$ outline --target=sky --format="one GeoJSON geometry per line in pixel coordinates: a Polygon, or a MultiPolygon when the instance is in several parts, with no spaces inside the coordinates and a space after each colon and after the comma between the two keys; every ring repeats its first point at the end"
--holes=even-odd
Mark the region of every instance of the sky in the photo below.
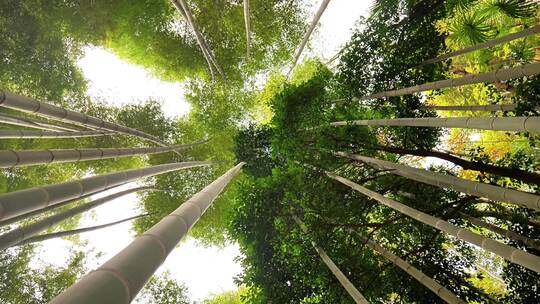
{"type": "MultiPolygon", "coordinates": [[[[150,98],[159,100],[162,104],[165,113],[171,117],[181,116],[189,112],[190,107],[183,97],[183,84],[160,81],[142,68],[123,61],[113,54],[103,49],[95,47],[87,47],[78,63],[89,83],[89,96],[99,98],[116,105],[122,105],[141,102],[150,98]]],[[[237,289],[232,279],[241,273],[241,266],[233,259],[240,254],[238,246],[234,244],[222,249],[213,247],[205,248],[198,246],[194,240],[187,238],[169,256],[165,262],[158,270],[158,274],[168,270],[173,277],[187,285],[192,299],[199,301],[214,294],[237,289]]],[[[305,51],[305,56],[317,55],[324,59],[329,59],[338,52],[351,35],[351,29],[358,18],[366,14],[372,1],[362,0],[335,0],[331,1],[321,19],[319,28],[310,41],[312,47],[305,51]]],[[[88,242],[90,248],[94,248],[94,253],[101,252],[101,256],[89,259],[89,269],[93,269],[113,256],[130,243],[134,236],[131,231],[131,222],[126,222],[101,230],[81,234],[81,239],[88,242]]],[[[118,220],[138,214],[136,194],[130,194],[96,208],[90,213],[84,214],[81,223],[81,227],[97,225],[118,220]]],[[[71,243],[63,240],[48,240],[41,245],[40,261],[60,266],[68,259],[71,243]]],[[[311,17],[319,7],[320,1],[313,1],[311,17]]],[[[123,187],[135,187],[131,184],[123,187]]]]}

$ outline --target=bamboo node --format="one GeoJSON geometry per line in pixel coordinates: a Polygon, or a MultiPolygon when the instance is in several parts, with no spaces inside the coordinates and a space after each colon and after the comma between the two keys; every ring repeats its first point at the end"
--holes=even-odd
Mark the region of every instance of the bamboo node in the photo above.
{"type": "Polygon", "coordinates": [[[108,272],[112,274],[115,278],[117,278],[124,287],[127,294],[127,298],[131,300],[133,298],[132,295],[132,288],[130,283],[128,279],[120,272],[115,269],[111,268],[101,267],[91,272],[100,272],[98,271],[108,272]]]}

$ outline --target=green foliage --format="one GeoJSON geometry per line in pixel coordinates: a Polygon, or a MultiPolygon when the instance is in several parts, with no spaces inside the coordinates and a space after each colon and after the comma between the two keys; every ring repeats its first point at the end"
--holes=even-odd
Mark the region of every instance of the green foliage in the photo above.
{"type": "Polygon", "coordinates": [[[3,89],[26,95],[60,102],[65,99],[82,97],[86,89],[84,80],[75,62],[80,52],[80,45],[67,37],[62,19],[55,18],[54,5],[37,0],[24,1],[8,0],[0,2],[0,14],[3,16],[0,21],[0,38],[3,42],[0,51],[0,82],[3,89]]]}
{"type": "Polygon", "coordinates": [[[247,163],[243,168],[244,171],[253,176],[260,177],[271,175],[272,170],[278,163],[272,159],[271,140],[272,132],[270,128],[266,126],[263,126],[258,128],[254,125],[250,125],[248,128],[241,131],[235,136],[235,151],[237,162],[243,161],[247,163]]]}
{"type": "Polygon", "coordinates": [[[240,287],[238,290],[225,292],[220,294],[215,295],[209,299],[203,301],[202,304],[237,304],[248,303],[242,301],[242,298],[245,297],[247,290],[245,287],[240,287]]]}
{"type": "Polygon", "coordinates": [[[484,12],[487,15],[496,16],[502,14],[512,18],[525,18],[534,16],[536,8],[536,4],[532,1],[528,0],[488,0],[485,5],[484,12]]]}
{"type": "MultiPolygon", "coordinates": [[[[149,133],[171,143],[191,143],[208,138],[208,142],[177,154],[172,153],[109,160],[9,169],[0,174],[0,192],[14,191],[38,185],[76,179],[84,176],[176,161],[213,160],[215,165],[161,175],[147,180],[161,190],[142,194],[140,208],[151,214],[136,221],[133,230],[141,234],[237,162],[247,161],[244,172],[217,200],[189,233],[203,246],[224,246],[233,240],[240,243],[244,272],[237,280],[243,287],[238,291],[217,295],[204,303],[353,303],[319,258],[310,243],[317,242],[371,302],[440,303],[431,291],[364,245],[364,236],[372,239],[432,277],[466,301],[491,302],[490,296],[507,303],[538,303],[538,275],[523,268],[478,254],[478,250],[383,206],[327,178],[322,172],[299,165],[304,164],[334,171],[406,205],[538,254],[525,246],[468,224],[456,211],[461,211],[533,238],[539,238],[538,227],[530,223],[539,213],[523,208],[481,203],[458,193],[408,180],[384,171],[333,157],[332,150],[370,155],[389,160],[411,162],[400,153],[381,152],[383,147],[402,149],[434,149],[441,134],[436,128],[326,127],[328,122],[361,118],[434,117],[434,113],[422,109],[425,101],[421,94],[381,99],[358,105],[351,97],[416,85],[449,77],[448,66],[455,75],[532,62],[539,37],[531,37],[457,58],[451,63],[418,66],[425,60],[451,49],[472,45],[533,25],[536,7],[532,1],[502,0],[376,0],[371,18],[360,21],[344,51],[335,74],[314,58],[297,67],[289,81],[278,72],[281,64],[289,60],[303,34],[306,20],[304,2],[251,0],[251,57],[245,57],[245,31],[241,1],[188,1],[197,24],[227,75],[226,81],[210,82],[206,64],[191,30],[168,0],[70,1],[5,1],[0,4],[0,37],[2,41],[0,81],[4,89],[44,99],[149,133]],[[84,45],[102,46],[166,81],[186,81],[186,100],[193,106],[190,114],[175,120],[167,119],[156,100],[116,108],[85,97],[86,84],[75,63],[84,45]],[[493,294],[494,280],[483,276],[492,272],[501,277],[508,290],[493,294]],[[291,219],[291,213],[302,218],[311,233],[304,234],[291,219]],[[262,90],[257,90],[257,76],[266,73],[270,78],[262,90]],[[475,271],[478,265],[491,265],[487,271],[475,271]],[[253,120],[269,123],[263,126],[249,124],[253,120]]],[[[44,303],[78,278],[84,270],[81,253],[74,253],[66,269],[45,265],[38,270],[28,267],[33,254],[31,246],[0,252],[0,301],[7,303],[44,303]]],[[[538,76],[453,92],[434,92],[433,100],[447,104],[466,98],[485,103],[511,101],[519,104],[518,115],[538,115],[538,76]]],[[[130,136],[113,136],[73,140],[7,140],[1,142],[2,149],[33,149],[146,146],[150,144],[130,136]]],[[[156,303],[188,303],[187,288],[166,274],[151,279],[138,300],[156,303]]],[[[533,171],[539,166],[527,145],[493,161],[499,165],[533,171]]],[[[478,180],[537,192],[539,187],[493,176],[478,175],[478,180]]],[[[470,158],[490,162],[489,153],[477,148],[470,158]]],[[[433,170],[455,175],[457,171],[434,167],[433,170]]],[[[76,216],[62,226],[76,226],[79,220],[76,216]]],[[[536,145],[537,137],[529,136],[530,146],[536,145]]]]}
{"type": "Polygon", "coordinates": [[[175,279],[171,278],[171,274],[169,272],[165,272],[159,276],[152,276],[136,299],[136,303],[148,303],[171,304],[189,304],[188,291],[187,287],[183,283],[178,283],[175,279]]]}
{"type": "Polygon", "coordinates": [[[457,45],[461,47],[469,46],[487,41],[489,38],[493,37],[493,30],[491,26],[486,23],[488,16],[477,11],[463,11],[456,14],[449,26],[449,30],[451,34],[448,39],[457,45]]]}
{"type": "Polygon", "coordinates": [[[44,303],[48,303],[52,298],[71,285],[85,272],[83,261],[84,253],[79,251],[72,252],[70,258],[64,267],[58,267],[50,265],[43,265],[37,269],[31,268],[29,265],[33,251],[33,246],[26,246],[22,248],[11,249],[0,252],[0,288],[2,291],[0,294],[0,301],[7,304],[44,303]]]}
{"type": "Polygon", "coordinates": [[[462,48],[484,42],[497,36],[503,35],[518,22],[526,23],[530,22],[534,23],[531,17],[534,17],[536,10],[536,5],[533,1],[525,0],[477,0],[473,1],[452,1],[446,4],[450,16],[445,20],[441,20],[438,22],[446,23],[444,31],[449,33],[447,41],[448,45],[454,49],[462,48]]]}
{"type": "MultiPolygon", "coordinates": [[[[207,66],[191,29],[176,10],[171,2],[166,0],[154,1],[142,1],[123,0],[119,1],[96,1],[81,3],[72,3],[61,8],[63,16],[67,16],[67,25],[70,35],[87,43],[103,45],[130,62],[144,67],[162,79],[174,81],[179,81],[189,78],[201,78],[209,81],[207,66]]],[[[258,70],[282,63],[290,58],[292,52],[301,38],[304,24],[304,11],[300,1],[271,1],[250,1],[252,41],[249,59],[244,55],[246,50],[242,3],[223,1],[188,1],[196,24],[225,72],[228,80],[237,81],[244,79],[244,75],[252,75],[258,70]]]]}

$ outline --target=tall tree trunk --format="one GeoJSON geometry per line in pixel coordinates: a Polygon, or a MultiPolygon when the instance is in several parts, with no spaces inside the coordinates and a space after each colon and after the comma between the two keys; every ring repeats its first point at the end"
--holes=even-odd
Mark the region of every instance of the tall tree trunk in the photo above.
{"type": "Polygon", "coordinates": [[[51,124],[27,118],[14,116],[2,113],[0,113],[0,123],[19,126],[36,129],[48,131],[66,131],[75,132],[79,130],[51,124]]]}
{"type": "Polygon", "coordinates": [[[540,133],[540,117],[531,116],[529,117],[457,117],[441,118],[437,117],[421,118],[405,118],[383,119],[341,121],[329,123],[332,126],[346,126],[351,125],[374,126],[402,126],[425,127],[438,127],[451,128],[474,129],[489,130],[540,133]]]}
{"type": "Polygon", "coordinates": [[[44,138],[48,138],[52,139],[57,138],[69,138],[92,137],[104,136],[113,135],[117,132],[101,131],[89,131],[67,132],[45,131],[23,130],[0,130],[0,139],[25,139],[44,138]]]}
{"type": "Polygon", "coordinates": [[[400,89],[381,92],[353,99],[357,101],[361,101],[386,97],[392,97],[399,96],[421,92],[454,87],[487,82],[494,82],[503,81],[526,76],[532,76],[540,73],[540,63],[532,63],[521,66],[512,68],[498,70],[491,72],[479,74],[472,74],[459,78],[442,80],[400,89]]]}
{"type": "Polygon", "coordinates": [[[172,163],[159,165],[138,169],[128,170],[107,174],[90,177],[79,180],[32,188],[8,193],[0,194],[0,220],[4,220],[36,210],[60,203],[71,199],[78,198],[91,192],[95,192],[109,187],[142,178],[188,168],[210,165],[212,162],[184,162],[180,163],[172,163]]]}
{"type": "MultiPolygon", "coordinates": [[[[316,243],[312,241],[312,245],[319,255],[324,263],[356,303],[369,304],[369,303],[365,298],[358,290],[343,273],[335,264],[332,260],[321,247],[319,247],[316,243]]],[[[309,234],[307,228],[303,222],[296,216],[293,213],[292,216],[295,221],[305,234],[309,234]]]]}
{"type": "Polygon", "coordinates": [[[492,224],[471,216],[461,211],[457,213],[463,218],[470,222],[470,223],[475,225],[489,230],[495,233],[513,240],[524,244],[529,247],[540,251],[540,241],[533,239],[527,237],[512,231],[504,229],[492,224]]]}
{"type": "Polygon", "coordinates": [[[540,196],[535,194],[478,182],[468,180],[423,169],[419,169],[408,166],[374,158],[341,152],[335,152],[335,155],[366,163],[375,166],[390,170],[392,174],[396,174],[405,177],[424,183],[440,187],[450,188],[456,191],[463,192],[471,195],[488,198],[488,199],[503,202],[507,202],[536,210],[540,210],[540,196]]]}
{"type": "Polygon", "coordinates": [[[46,234],[34,236],[26,239],[23,241],[13,246],[20,246],[44,241],[52,239],[70,236],[87,232],[95,231],[101,229],[113,226],[124,222],[143,217],[147,216],[148,214],[139,215],[127,218],[117,221],[105,224],[88,227],[77,229],[46,234]]]}
{"type": "Polygon", "coordinates": [[[472,232],[454,225],[448,222],[417,210],[386,197],[374,191],[368,189],[342,177],[336,175],[330,172],[325,172],[329,177],[379,202],[384,205],[402,213],[425,224],[449,234],[461,240],[475,245],[500,256],[509,261],[520,265],[536,272],[540,272],[540,257],[534,255],[513,247],[472,232]]]}
{"type": "Polygon", "coordinates": [[[331,0],[322,0],[321,4],[312,21],[309,27],[307,32],[306,32],[300,45],[298,49],[295,54],[292,66],[289,72],[289,76],[290,75],[297,63],[310,37],[318,23],[322,15],[326,9],[330,1],[331,0]]]}
{"type": "Polygon", "coordinates": [[[37,115],[71,123],[87,127],[94,127],[99,129],[121,133],[138,137],[155,143],[164,146],[168,146],[168,144],[154,136],[135,129],[104,121],[104,120],[46,103],[22,96],[17,95],[2,91],[0,91],[0,106],[31,113],[37,115]]]}
{"type": "Polygon", "coordinates": [[[47,229],[67,219],[76,215],[92,209],[103,204],[128,194],[143,190],[151,189],[151,187],[138,187],[119,192],[72,208],[54,215],[41,219],[31,224],[14,229],[4,234],[0,235],[0,250],[13,246],[47,229]]]}
{"type": "Polygon", "coordinates": [[[240,163],[227,172],[184,203],[178,208],[136,239],[129,245],[108,261],[97,269],[87,274],[78,282],[53,299],[50,304],[67,303],[87,304],[92,303],[128,303],[133,300],[139,291],[160,265],[164,262],[168,255],[208,208],[227,185],[240,171],[244,163],[240,163]]]}
{"type": "Polygon", "coordinates": [[[0,168],[17,167],[44,164],[71,162],[77,162],[91,160],[105,159],[127,157],[139,155],[156,154],[186,149],[203,143],[207,141],[200,141],[199,143],[176,145],[168,147],[129,148],[104,148],[82,149],[69,149],[47,150],[0,150],[0,168]]]}
{"type": "Polygon", "coordinates": [[[528,183],[532,183],[540,185],[540,174],[512,168],[502,167],[489,164],[479,161],[472,161],[457,157],[449,153],[437,151],[420,149],[414,150],[389,146],[373,146],[373,148],[365,148],[367,149],[383,151],[403,155],[411,155],[429,157],[434,157],[451,162],[467,170],[473,170],[496,175],[503,176],[519,180],[528,183]]]}
{"type": "MultiPolygon", "coordinates": [[[[31,218],[32,217],[64,206],[72,203],[89,197],[96,194],[101,193],[120,186],[125,185],[125,183],[117,185],[105,188],[105,189],[88,193],[77,198],[69,199],[57,204],[52,205],[36,210],[23,214],[16,216],[6,220],[0,221],[0,227],[12,224],[22,220],[31,218]]],[[[158,191],[157,188],[153,190],[158,191]]]]}
{"type": "Polygon", "coordinates": [[[532,35],[540,33],[540,25],[536,25],[532,27],[515,33],[514,33],[498,38],[494,39],[469,47],[442,55],[435,58],[424,61],[419,66],[427,65],[429,64],[438,62],[454,57],[468,53],[486,48],[489,48],[501,44],[532,35]]]}
{"type": "Polygon", "coordinates": [[[368,247],[377,252],[383,256],[392,263],[400,268],[414,278],[420,283],[433,292],[443,300],[448,303],[466,303],[460,299],[454,294],[446,288],[430,277],[429,277],[413,266],[407,262],[375,242],[374,241],[363,236],[358,233],[356,233],[364,242],[368,247]]]}
{"type": "Polygon", "coordinates": [[[248,59],[250,56],[250,43],[251,45],[250,36],[250,5],[249,0],[244,0],[243,2],[244,16],[246,35],[246,53],[248,59]]]}

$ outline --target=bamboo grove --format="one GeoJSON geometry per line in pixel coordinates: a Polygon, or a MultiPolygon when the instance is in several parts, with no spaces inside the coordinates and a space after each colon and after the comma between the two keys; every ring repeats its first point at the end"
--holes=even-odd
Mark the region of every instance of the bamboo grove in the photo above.
{"type": "MultiPolygon", "coordinates": [[[[148,51],[148,59],[109,40],[122,39],[123,25],[139,19],[96,26],[93,34],[81,34],[89,29],[71,19],[68,6],[59,11],[70,40],[106,46],[169,80],[193,77],[186,87],[192,108],[187,118],[169,121],[155,102],[115,111],[86,100],[70,103],[80,92],[60,97],[38,91],[30,85],[18,87],[13,79],[1,75],[0,112],[0,162],[7,190],[0,194],[0,252],[21,254],[48,240],[72,237],[132,221],[136,236],[129,245],[92,271],[79,271],[72,282],[49,295],[49,303],[132,303],[154,282],[154,274],[187,235],[215,244],[238,243],[243,271],[236,279],[244,291],[237,303],[532,303],[540,301],[540,175],[539,171],[540,107],[539,11],[537,2],[505,0],[447,1],[374,1],[369,17],[359,21],[349,42],[326,64],[314,59],[300,59],[331,0],[322,0],[310,24],[301,22],[300,1],[273,4],[251,0],[211,8],[200,1],[174,0],[152,5],[137,3],[127,15],[150,14],[168,18],[187,35],[141,28],[126,45],[148,51]],[[82,228],[69,223],[99,207],[136,192],[145,212],[82,228]],[[262,62],[287,73],[273,73],[261,91],[248,92],[246,85],[263,70],[262,62]],[[265,123],[248,121],[246,117],[263,108],[271,112],[265,123]],[[154,41],[155,36],[180,46],[173,61],[174,47],[154,41]],[[188,57],[194,65],[167,72],[188,57]],[[494,144],[473,144],[475,138],[494,138],[494,144]],[[38,177],[28,183],[27,173],[38,177]]],[[[96,4],[104,12],[128,9],[129,0],[113,4],[96,4]]],[[[185,292],[175,287],[160,288],[162,294],[185,292]]],[[[0,270],[19,267],[15,258],[12,266],[0,264],[0,270]]],[[[18,3],[10,6],[25,11],[18,3]]],[[[88,21],[96,16],[81,15],[88,21]]]]}

